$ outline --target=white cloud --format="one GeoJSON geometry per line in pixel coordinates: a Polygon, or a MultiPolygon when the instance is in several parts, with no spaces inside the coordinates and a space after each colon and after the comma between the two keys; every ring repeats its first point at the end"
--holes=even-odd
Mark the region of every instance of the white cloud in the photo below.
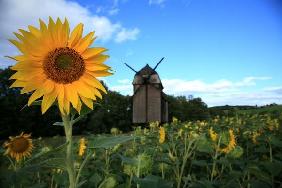
{"type": "Polygon", "coordinates": [[[282,93],[278,94],[270,92],[266,92],[262,90],[258,90],[260,91],[249,92],[245,92],[239,91],[241,92],[228,93],[208,94],[200,95],[200,96],[203,100],[205,102],[210,106],[231,105],[256,105],[260,106],[268,104],[275,103],[282,104],[282,93]]]}
{"type": "Polygon", "coordinates": [[[131,84],[132,81],[128,79],[124,79],[122,80],[118,80],[117,82],[121,84],[131,84]]]}
{"type": "Polygon", "coordinates": [[[137,28],[131,29],[127,29],[123,28],[122,30],[118,32],[116,37],[115,40],[118,43],[125,42],[123,41],[130,40],[136,40],[137,38],[138,33],[139,35],[140,30],[137,28]]]}
{"type": "Polygon", "coordinates": [[[278,86],[274,87],[269,87],[264,89],[264,91],[271,92],[279,94],[282,94],[282,86],[278,86]]]}
{"type": "Polygon", "coordinates": [[[122,93],[120,94],[128,95],[132,95],[133,93],[133,91],[132,80],[127,79],[123,79],[121,80],[117,80],[118,84],[116,85],[114,85],[108,84],[110,90],[116,91],[122,93]]]}
{"type": "Polygon", "coordinates": [[[237,83],[235,83],[235,85],[240,86],[249,86],[257,84],[255,82],[255,81],[260,80],[268,80],[273,78],[270,77],[247,77],[245,78],[241,81],[237,83]]]}
{"type": "Polygon", "coordinates": [[[174,94],[178,95],[184,93],[208,93],[212,92],[213,93],[220,92],[233,89],[233,87],[232,89],[233,84],[231,81],[225,80],[219,80],[213,83],[206,83],[200,80],[193,80],[189,81],[180,79],[163,79],[162,82],[164,86],[164,91],[167,93],[174,94]]]}
{"type": "Polygon", "coordinates": [[[164,79],[162,80],[165,90],[165,92],[173,94],[190,93],[216,93],[223,92],[238,91],[240,87],[252,86],[256,85],[256,81],[259,80],[268,80],[272,78],[270,77],[247,77],[240,80],[242,81],[234,82],[224,79],[218,80],[212,83],[207,83],[200,80],[194,80],[190,81],[179,79],[164,79]]]}
{"type": "Polygon", "coordinates": [[[115,15],[119,13],[119,9],[117,8],[113,8],[109,10],[108,13],[108,14],[112,16],[115,15]]]}
{"type": "Polygon", "coordinates": [[[134,51],[130,49],[129,48],[126,52],[125,56],[128,57],[133,55],[134,53],[134,51]]]}
{"type": "MultiPolygon", "coordinates": [[[[138,29],[131,30],[126,28],[119,23],[114,23],[108,18],[104,16],[99,16],[94,14],[88,9],[84,7],[76,2],[65,0],[25,0],[24,3],[20,0],[1,0],[0,3],[0,52],[1,58],[0,56],[1,67],[5,67],[11,62],[2,57],[5,55],[12,55],[16,52],[15,48],[11,48],[9,43],[6,39],[13,38],[13,32],[16,32],[19,28],[23,29],[27,29],[27,25],[32,25],[39,26],[38,19],[40,18],[47,22],[49,16],[55,18],[59,17],[62,19],[67,18],[70,23],[72,28],[79,23],[84,23],[84,33],[86,33],[95,30],[98,40],[107,41],[112,40],[120,42],[121,41],[123,42],[127,40],[135,40],[137,35],[138,34],[134,34],[138,29]],[[122,37],[120,33],[125,33],[123,32],[128,31],[128,37],[122,37]]],[[[98,7],[96,12],[102,11],[102,7],[98,7]]]]}
{"type": "Polygon", "coordinates": [[[268,88],[268,90],[264,89],[257,89],[256,91],[248,92],[244,91],[248,88],[257,84],[257,81],[262,81],[271,79],[271,77],[246,77],[239,81],[235,82],[230,81],[225,79],[216,81],[212,83],[207,83],[200,80],[195,80],[189,81],[178,79],[171,79],[173,80],[165,79],[164,78],[163,83],[166,93],[174,95],[183,95],[187,96],[190,94],[200,97],[210,106],[229,105],[263,105],[273,103],[273,102],[282,104],[282,87],[268,88]]]}
{"type": "Polygon", "coordinates": [[[104,12],[104,7],[100,6],[99,5],[96,9],[96,13],[98,14],[104,12]]]}
{"type": "MultiPolygon", "coordinates": [[[[282,86],[276,87],[271,87],[262,89],[258,89],[255,91],[250,92],[246,92],[245,90],[257,84],[257,81],[269,80],[272,77],[246,77],[239,81],[234,81],[234,82],[224,79],[218,80],[214,82],[210,83],[205,82],[200,80],[193,80],[189,81],[180,79],[163,79],[162,81],[164,88],[164,93],[172,95],[182,95],[187,96],[192,94],[196,97],[201,97],[209,106],[230,105],[263,105],[267,104],[274,103],[282,104],[282,86]]],[[[123,94],[127,94],[132,95],[133,86],[130,79],[119,80],[117,85],[108,88],[117,91],[123,94]]]]}
{"type": "Polygon", "coordinates": [[[93,16],[92,19],[92,23],[93,29],[98,37],[100,36],[100,39],[105,40],[103,41],[110,40],[112,38],[113,34],[122,28],[123,29],[121,25],[119,24],[113,24],[107,17],[101,16],[93,16]]]}
{"type": "Polygon", "coordinates": [[[122,85],[118,85],[110,87],[111,90],[119,92],[126,95],[132,95],[133,90],[133,86],[130,84],[120,84],[122,85]]]}
{"type": "Polygon", "coordinates": [[[149,5],[154,5],[152,4],[163,6],[163,5],[166,0],[149,0],[149,5]]]}

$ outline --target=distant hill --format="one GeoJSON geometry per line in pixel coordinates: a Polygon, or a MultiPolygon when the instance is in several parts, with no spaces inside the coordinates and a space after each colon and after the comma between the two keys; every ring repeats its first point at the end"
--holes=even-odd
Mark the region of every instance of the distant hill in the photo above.
{"type": "Polygon", "coordinates": [[[234,106],[224,105],[226,106],[221,106],[209,107],[209,109],[211,116],[222,115],[233,115],[236,113],[240,113],[238,114],[245,113],[251,113],[249,114],[257,113],[261,114],[268,113],[282,113],[282,105],[274,104],[269,104],[271,105],[259,106],[241,105],[234,106]]]}

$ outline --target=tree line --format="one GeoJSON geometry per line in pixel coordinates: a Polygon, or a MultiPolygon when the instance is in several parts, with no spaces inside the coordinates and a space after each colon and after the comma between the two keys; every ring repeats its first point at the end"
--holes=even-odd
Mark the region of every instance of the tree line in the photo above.
{"type": "MultiPolygon", "coordinates": [[[[13,81],[8,79],[14,72],[8,68],[0,71],[0,140],[5,139],[9,136],[18,134],[23,131],[28,133],[32,132],[33,137],[42,136],[46,136],[63,135],[63,128],[52,124],[55,122],[60,121],[60,117],[56,107],[51,107],[43,116],[41,113],[40,106],[36,106],[26,107],[29,96],[28,94],[20,94],[20,89],[16,88],[9,88],[13,81]]],[[[88,114],[85,118],[76,125],[74,125],[74,134],[83,134],[108,133],[113,126],[124,132],[131,131],[133,126],[132,121],[132,97],[121,95],[120,93],[110,90],[106,87],[108,94],[104,95],[102,100],[98,100],[93,111],[88,114]]],[[[175,117],[182,121],[208,120],[210,117],[210,113],[208,107],[200,98],[196,98],[189,100],[184,96],[176,96],[166,95],[169,105],[169,120],[175,117]]]]}

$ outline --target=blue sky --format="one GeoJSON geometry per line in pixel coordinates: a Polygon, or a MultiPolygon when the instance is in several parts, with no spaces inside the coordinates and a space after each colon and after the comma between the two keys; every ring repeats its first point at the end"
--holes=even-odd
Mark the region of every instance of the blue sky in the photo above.
{"type": "MultiPolygon", "coordinates": [[[[232,105],[254,104],[261,105],[268,104],[273,102],[282,104],[282,80],[281,76],[282,64],[282,6],[279,0],[136,0],[78,0],[74,1],[60,0],[26,0],[25,4],[20,4],[21,0],[2,0],[1,4],[0,23],[0,56],[17,54],[15,49],[7,43],[6,38],[12,38],[11,34],[19,28],[24,28],[29,24],[38,25],[38,17],[47,20],[48,16],[69,18],[72,26],[82,21],[85,25],[85,33],[95,29],[98,39],[94,45],[109,48],[108,54],[112,57],[107,62],[116,73],[105,80],[110,89],[118,91],[123,94],[132,94],[132,87],[131,82],[135,74],[122,63],[126,62],[137,70],[141,69],[147,63],[153,67],[162,57],[166,57],[157,70],[162,80],[166,93],[176,95],[194,95],[194,97],[200,97],[210,106],[223,105],[227,104],[232,105]]],[[[14,62],[1,58],[1,67],[6,67],[14,62]]]]}

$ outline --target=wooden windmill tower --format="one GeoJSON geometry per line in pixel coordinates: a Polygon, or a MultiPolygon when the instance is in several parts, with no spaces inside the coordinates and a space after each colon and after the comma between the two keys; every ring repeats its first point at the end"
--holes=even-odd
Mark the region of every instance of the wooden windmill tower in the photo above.
{"type": "Polygon", "coordinates": [[[151,68],[148,64],[139,71],[135,71],[133,68],[126,64],[128,67],[136,73],[133,82],[132,81],[134,94],[133,95],[133,123],[147,123],[155,121],[158,121],[162,123],[168,122],[168,103],[163,92],[163,86],[160,79],[156,69],[161,62],[165,58],[162,58],[154,68],[155,69],[151,68]]]}

